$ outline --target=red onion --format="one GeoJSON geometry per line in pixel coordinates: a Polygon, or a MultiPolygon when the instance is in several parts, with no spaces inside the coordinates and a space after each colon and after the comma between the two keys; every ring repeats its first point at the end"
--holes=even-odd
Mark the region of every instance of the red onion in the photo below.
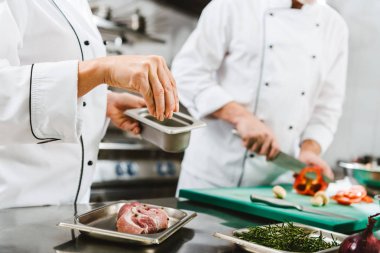
{"type": "Polygon", "coordinates": [[[378,222],[373,218],[380,215],[380,213],[373,215],[368,217],[368,224],[366,229],[362,232],[358,234],[352,235],[346,238],[341,244],[339,249],[339,253],[380,253],[380,240],[374,237],[373,233],[373,229],[376,222],[378,222]]]}

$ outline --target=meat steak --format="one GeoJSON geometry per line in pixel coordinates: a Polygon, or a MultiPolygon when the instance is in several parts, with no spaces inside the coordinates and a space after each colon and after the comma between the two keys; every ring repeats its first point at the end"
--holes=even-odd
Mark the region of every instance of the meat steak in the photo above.
{"type": "Polygon", "coordinates": [[[167,214],[163,209],[151,207],[142,204],[137,202],[132,202],[124,205],[119,209],[118,216],[116,226],[118,231],[127,233],[136,234],[147,234],[156,233],[164,229],[168,228],[169,218],[167,214]]]}

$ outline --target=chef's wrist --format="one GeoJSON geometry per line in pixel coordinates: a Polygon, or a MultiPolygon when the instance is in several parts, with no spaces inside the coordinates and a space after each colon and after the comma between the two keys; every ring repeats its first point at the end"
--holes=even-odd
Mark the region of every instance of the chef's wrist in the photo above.
{"type": "Polygon", "coordinates": [[[317,155],[320,155],[321,153],[321,148],[320,144],[316,141],[311,139],[305,139],[307,140],[303,140],[300,146],[301,150],[301,154],[303,152],[311,152],[317,155]]]}
{"type": "Polygon", "coordinates": [[[235,126],[237,125],[241,118],[249,116],[250,114],[243,106],[235,102],[229,102],[221,108],[213,113],[213,116],[217,118],[228,122],[235,126]]]}
{"type": "Polygon", "coordinates": [[[95,59],[96,60],[81,61],[78,65],[78,97],[80,97],[84,95],[96,87],[104,82],[107,71],[107,67],[101,60],[95,59]]]}

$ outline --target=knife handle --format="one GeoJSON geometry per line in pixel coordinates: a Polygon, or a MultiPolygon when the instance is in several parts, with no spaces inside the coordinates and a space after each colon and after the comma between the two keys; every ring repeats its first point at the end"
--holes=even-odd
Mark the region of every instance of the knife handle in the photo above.
{"type": "Polygon", "coordinates": [[[277,199],[260,196],[253,194],[250,197],[251,202],[258,203],[263,203],[272,206],[277,207],[288,208],[292,208],[299,209],[299,206],[295,204],[281,199],[277,199]]]}

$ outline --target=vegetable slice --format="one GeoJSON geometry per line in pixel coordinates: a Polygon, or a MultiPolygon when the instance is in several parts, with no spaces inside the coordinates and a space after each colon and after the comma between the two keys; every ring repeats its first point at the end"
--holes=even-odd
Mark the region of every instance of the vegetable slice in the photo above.
{"type": "Polygon", "coordinates": [[[337,194],[331,197],[331,198],[335,200],[338,203],[344,205],[349,205],[362,202],[371,203],[373,202],[372,198],[368,196],[367,197],[367,192],[365,188],[363,186],[359,185],[355,185],[353,186],[347,190],[340,191],[336,193],[337,194]]]}
{"type": "Polygon", "coordinates": [[[326,189],[328,185],[328,183],[324,181],[323,176],[323,171],[321,168],[317,167],[306,167],[297,175],[294,183],[293,186],[297,193],[304,195],[309,195],[314,196],[318,191],[322,191],[326,189]],[[313,177],[309,177],[310,174],[313,174],[313,177]]]}

